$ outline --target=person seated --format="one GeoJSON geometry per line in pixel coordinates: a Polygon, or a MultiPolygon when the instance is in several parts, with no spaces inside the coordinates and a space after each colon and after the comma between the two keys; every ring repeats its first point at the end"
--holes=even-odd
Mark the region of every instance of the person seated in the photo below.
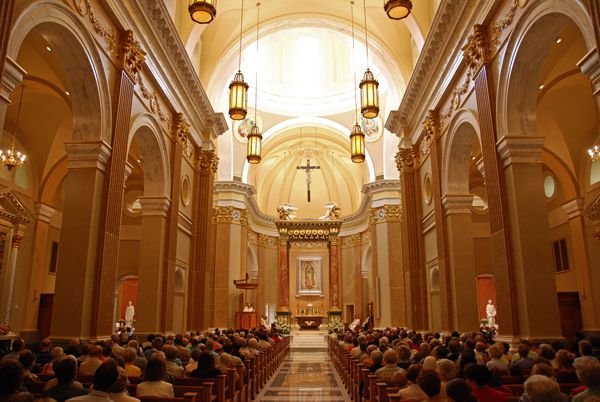
{"type": "Polygon", "coordinates": [[[493,402],[504,402],[507,400],[507,396],[503,393],[490,387],[487,385],[491,377],[491,373],[486,366],[475,364],[470,364],[465,367],[465,373],[468,383],[472,390],[472,394],[480,401],[493,402]]]}
{"type": "Polygon", "coordinates": [[[377,376],[378,380],[389,382],[394,375],[398,372],[404,371],[397,365],[398,361],[398,357],[397,354],[394,350],[390,349],[384,353],[383,358],[385,365],[381,368],[375,371],[375,375],[377,376]]]}
{"type": "Polygon", "coordinates": [[[25,343],[23,339],[21,338],[17,338],[12,341],[11,350],[11,351],[2,357],[2,361],[9,360],[13,360],[18,361],[19,359],[20,354],[25,348],[25,343]]]}
{"type": "MultiPolygon", "coordinates": [[[[378,370],[383,367],[383,354],[380,350],[375,347],[375,349],[371,352],[370,357],[370,359],[365,360],[365,367],[369,369],[370,373],[374,373],[378,370]]],[[[374,346],[376,345],[369,345],[369,347],[374,346]]]]}
{"type": "MultiPolygon", "coordinates": [[[[162,381],[166,374],[166,366],[164,360],[157,356],[152,356],[148,362],[145,374],[145,381],[137,385],[136,394],[137,398],[144,397],[174,398],[174,392],[172,384],[162,381]]],[[[154,354],[161,353],[163,352],[157,352],[154,354]]]]}
{"type": "Polygon", "coordinates": [[[56,364],[55,372],[57,384],[42,393],[45,398],[51,398],[59,402],[63,402],[68,399],[80,396],[86,395],[89,393],[79,383],[75,384],[74,380],[76,376],[77,368],[76,360],[70,357],[65,357],[56,364]]]}
{"type": "Polygon", "coordinates": [[[486,367],[489,369],[495,368],[503,374],[508,374],[509,370],[509,365],[507,361],[503,359],[504,353],[504,348],[502,344],[498,343],[490,346],[488,352],[491,359],[486,363],[486,367]]]}
{"type": "Polygon", "coordinates": [[[141,369],[137,366],[135,364],[137,356],[135,351],[132,347],[127,347],[123,352],[122,357],[124,361],[124,368],[127,376],[136,378],[141,376],[141,369]]]}
{"type": "Polygon", "coordinates": [[[23,374],[23,367],[16,359],[8,359],[0,362],[0,400],[3,402],[33,402],[34,398],[32,394],[28,392],[22,392],[23,374]]]}
{"type": "Polygon", "coordinates": [[[563,400],[560,391],[560,389],[557,383],[551,379],[545,376],[537,374],[533,374],[524,382],[524,392],[518,402],[529,401],[559,401],[563,400]]]}
{"type": "Polygon", "coordinates": [[[441,386],[441,382],[439,377],[436,371],[432,370],[424,369],[420,374],[417,380],[418,385],[422,390],[428,397],[425,401],[430,402],[444,402],[447,400],[442,396],[440,394],[441,386]]]}
{"type": "Polygon", "coordinates": [[[53,347],[51,351],[51,354],[52,360],[44,365],[41,371],[42,376],[43,375],[54,375],[54,371],[53,367],[58,361],[63,359],[66,356],[63,351],[62,347],[53,347]]]}
{"type": "Polygon", "coordinates": [[[198,359],[202,353],[202,349],[196,348],[198,349],[194,349],[191,353],[190,359],[185,367],[185,375],[190,376],[193,371],[197,368],[198,359]]]}
{"type": "Polygon", "coordinates": [[[176,359],[178,359],[178,351],[176,347],[172,345],[168,345],[164,347],[163,351],[165,354],[165,358],[166,372],[168,376],[175,377],[180,377],[184,376],[185,372],[183,367],[177,363],[176,359]]]}
{"type": "Polygon", "coordinates": [[[554,362],[556,370],[554,377],[558,383],[575,383],[579,382],[573,365],[575,359],[575,355],[571,353],[564,349],[560,349],[556,354],[555,360],[554,362]]]}
{"type": "Polygon", "coordinates": [[[45,338],[40,341],[39,351],[36,356],[36,373],[39,372],[44,365],[52,360],[51,356],[50,351],[52,347],[52,343],[49,338],[45,338]]]}
{"type": "Polygon", "coordinates": [[[18,361],[22,364],[24,371],[23,375],[24,381],[35,381],[39,378],[37,375],[31,372],[31,370],[34,366],[36,361],[36,356],[30,349],[25,349],[20,352],[18,361]]]}
{"type": "Polygon", "coordinates": [[[99,367],[103,364],[102,355],[102,347],[98,345],[91,345],[89,351],[89,357],[85,361],[80,364],[79,376],[90,376],[94,375],[98,367],[99,367]]]}
{"type": "Polygon", "coordinates": [[[221,374],[221,373],[215,364],[215,359],[213,355],[207,352],[203,352],[199,357],[197,361],[197,368],[191,372],[191,377],[200,378],[214,378],[221,374]]]}
{"type": "Polygon", "coordinates": [[[110,399],[115,402],[140,402],[139,398],[135,398],[128,395],[127,389],[128,377],[124,368],[118,367],[119,376],[116,382],[110,387],[109,391],[110,399]]]}
{"type": "Polygon", "coordinates": [[[97,368],[94,374],[93,385],[92,391],[87,395],[75,397],[68,400],[71,402],[92,402],[101,400],[110,401],[109,391],[118,378],[119,374],[117,364],[113,361],[108,361],[97,368]]]}
{"type": "Polygon", "coordinates": [[[422,366],[419,364],[412,364],[406,372],[406,378],[408,386],[406,388],[399,390],[398,395],[401,400],[412,400],[423,401],[428,399],[428,395],[421,389],[417,382],[417,380],[422,370],[422,366]]]}
{"type": "MultiPolygon", "coordinates": [[[[557,384],[553,376],[554,371],[550,365],[546,363],[538,363],[533,366],[531,373],[532,376],[539,375],[546,377],[550,379],[556,384],[557,384]]],[[[559,387],[559,397],[552,399],[558,402],[568,402],[569,400],[568,396],[560,391],[559,387]]],[[[520,396],[519,402],[531,402],[532,400],[527,392],[525,392],[520,396]]],[[[535,395],[541,395],[540,392],[534,392],[535,395]]],[[[541,398],[541,396],[538,397],[541,398]]]]}
{"type": "Polygon", "coordinates": [[[456,378],[456,379],[449,381],[446,387],[446,390],[448,402],[478,402],[476,398],[472,394],[472,390],[464,379],[460,378],[456,378]]]}
{"type": "Polygon", "coordinates": [[[435,370],[438,374],[440,378],[441,383],[440,396],[445,397],[447,396],[446,391],[446,387],[448,382],[455,378],[456,374],[456,368],[453,362],[448,359],[441,359],[436,362],[435,370]]]}
{"type": "Polygon", "coordinates": [[[575,365],[576,374],[580,382],[587,387],[584,391],[576,395],[572,398],[572,402],[584,402],[591,397],[600,397],[600,362],[596,358],[589,356],[579,357],[575,365]]]}
{"type": "Polygon", "coordinates": [[[72,355],[78,358],[81,356],[81,351],[82,353],[80,342],[78,338],[75,337],[70,339],[69,345],[64,351],[64,353],[68,355],[72,355]]]}
{"type": "Polygon", "coordinates": [[[534,363],[534,360],[530,356],[530,349],[529,345],[525,343],[520,343],[518,350],[517,356],[516,360],[514,355],[513,357],[513,361],[512,365],[520,367],[523,370],[530,370],[534,363]]]}
{"type": "Polygon", "coordinates": [[[396,350],[398,354],[399,359],[398,362],[398,366],[406,370],[410,367],[411,363],[412,363],[410,358],[411,352],[408,346],[401,344],[396,350]]]}

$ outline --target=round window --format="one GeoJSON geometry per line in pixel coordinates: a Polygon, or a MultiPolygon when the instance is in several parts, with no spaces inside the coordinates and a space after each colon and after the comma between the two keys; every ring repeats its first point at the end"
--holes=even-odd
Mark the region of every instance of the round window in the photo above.
{"type": "Polygon", "coordinates": [[[189,206],[191,196],[190,191],[190,183],[188,175],[184,175],[182,179],[181,192],[182,201],[185,206],[189,206]]]}
{"type": "Polygon", "coordinates": [[[432,199],[432,182],[431,177],[429,172],[425,174],[424,183],[424,199],[425,203],[429,205],[431,203],[432,199]]]}
{"type": "Polygon", "coordinates": [[[555,193],[556,189],[554,177],[549,174],[545,176],[544,183],[544,192],[545,196],[549,199],[553,197],[555,193]]]}

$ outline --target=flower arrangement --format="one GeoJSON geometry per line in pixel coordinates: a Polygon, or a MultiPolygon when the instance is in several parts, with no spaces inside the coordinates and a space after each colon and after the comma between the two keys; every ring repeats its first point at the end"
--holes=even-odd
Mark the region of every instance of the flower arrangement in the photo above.
{"type": "Polygon", "coordinates": [[[488,343],[493,344],[496,336],[497,334],[497,330],[495,326],[490,326],[488,320],[484,318],[485,319],[481,319],[480,324],[480,330],[481,334],[485,337],[488,343]]]}
{"type": "Polygon", "coordinates": [[[0,325],[0,336],[9,334],[10,332],[10,328],[7,326],[0,325]]]}
{"type": "Polygon", "coordinates": [[[276,328],[280,334],[290,334],[291,328],[288,317],[283,317],[279,316],[281,317],[277,317],[276,326],[276,328]]]}
{"type": "Polygon", "coordinates": [[[329,330],[332,331],[339,331],[344,332],[344,324],[341,319],[341,315],[337,315],[333,316],[334,315],[330,316],[329,325],[329,330]]]}

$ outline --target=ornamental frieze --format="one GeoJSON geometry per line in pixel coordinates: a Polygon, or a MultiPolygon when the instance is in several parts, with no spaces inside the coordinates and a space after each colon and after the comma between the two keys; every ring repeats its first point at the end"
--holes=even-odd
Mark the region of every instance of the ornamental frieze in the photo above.
{"type": "Polygon", "coordinates": [[[321,240],[330,241],[334,238],[337,238],[342,222],[339,220],[308,220],[304,221],[296,220],[279,220],[275,222],[281,239],[282,238],[286,238],[289,240],[321,240]]]}

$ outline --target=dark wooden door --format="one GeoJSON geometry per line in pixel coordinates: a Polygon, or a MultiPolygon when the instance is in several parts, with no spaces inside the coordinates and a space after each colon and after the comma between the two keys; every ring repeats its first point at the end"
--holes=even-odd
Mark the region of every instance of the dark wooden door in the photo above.
{"type": "Polygon", "coordinates": [[[54,294],[41,294],[40,299],[38,319],[38,331],[39,329],[41,339],[48,337],[50,334],[50,329],[52,314],[53,302],[54,294]]]}
{"type": "Polygon", "coordinates": [[[568,341],[573,341],[575,333],[582,329],[582,325],[581,310],[579,298],[579,294],[576,292],[560,292],[558,295],[558,299],[560,315],[562,334],[568,341]]]}

